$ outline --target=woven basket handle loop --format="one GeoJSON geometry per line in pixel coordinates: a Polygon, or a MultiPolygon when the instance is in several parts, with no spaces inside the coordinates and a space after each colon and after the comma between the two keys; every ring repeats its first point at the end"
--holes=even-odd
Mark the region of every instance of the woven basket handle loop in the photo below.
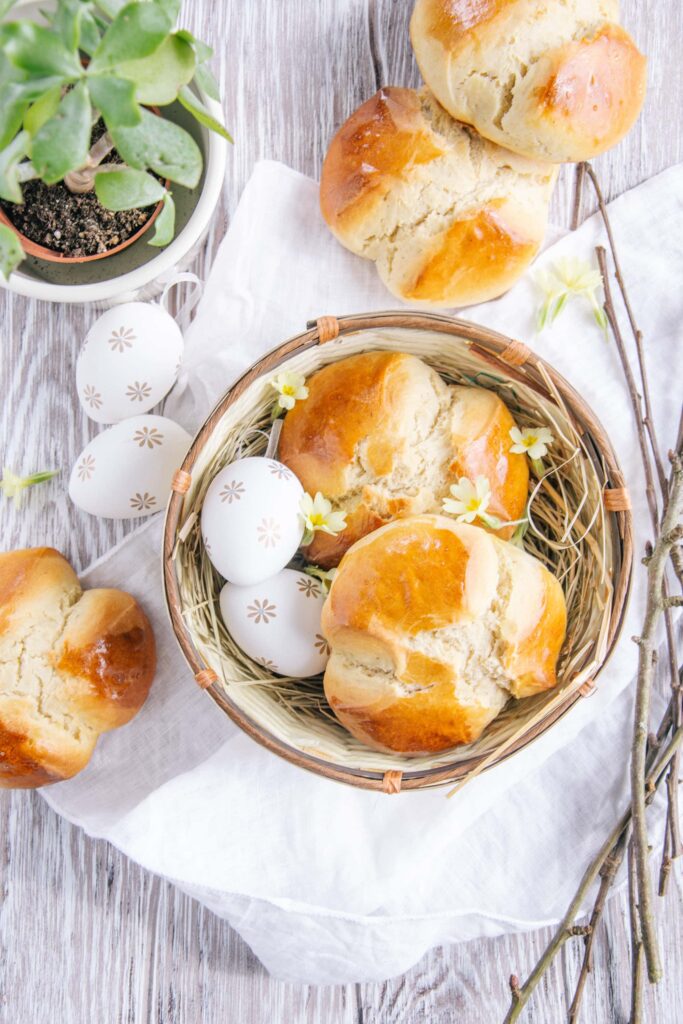
{"type": "Polygon", "coordinates": [[[589,679],[579,688],[578,692],[583,698],[593,696],[596,691],[596,687],[594,681],[591,679],[589,679]]]}
{"type": "Polygon", "coordinates": [[[530,349],[523,343],[515,340],[511,340],[500,353],[500,358],[510,366],[517,367],[524,365],[530,357],[531,353],[530,349]]]}
{"type": "Polygon", "coordinates": [[[174,492],[181,494],[187,493],[191,485],[192,480],[191,476],[188,472],[181,470],[177,470],[173,477],[171,487],[174,492]]]}
{"type": "Polygon", "coordinates": [[[604,491],[604,506],[607,511],[612,512],[625,512],[632,510],[632,505],[629,493],[626,488],[606,488],[604,491]]]}
{"type": "Polygon", "coordinates": [[[382,792],[389,794],[395,794],[400,793],[402,781],[403,772],[398,770],[389,770],[384,773],[382,783],[382,792]]]}
{"type": "Polygon", "coordinates": [[[195,680],[198,686],[202,689],[207,689],[216,682],[218,681],[218,675],[212,670],[207,668],[199,672],[195,675],[195,680]]]}
{"type": "Polygon", "coordinates": [[[333,316],[324,316],[319,318],[315,322],[315,326],[318,334],[319,344],[323,344],[338,338],[340,331],[340,327],[338,319],[333,316]]]}

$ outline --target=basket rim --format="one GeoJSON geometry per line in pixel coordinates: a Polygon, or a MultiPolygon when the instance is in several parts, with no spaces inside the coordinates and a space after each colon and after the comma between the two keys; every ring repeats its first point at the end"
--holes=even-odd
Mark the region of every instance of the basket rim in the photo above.
{"type": "MultiPolygon", "coordinates": [[[[610,439],[593,410],[567,380],[552,365],[519,341],[476,323],[439,313],[387,311],[319,318],[308,323],[305,331],[293,336],[260,357],[224,393],[196,433],[178,473],[191,474],[201,450],[225,412],[254,381],[277,368],[291,356],[365,330],[388,328],[433,331],[465,340],[480,357],[504,361],[508,376],[516,378],[515,368],[527,363],[543,368],[562,397],[578,432],[595,440],[611,487],[625,489],[625,480],[610,439]]],[[[245,713],[215,682],[205,688],[209,696],[245,733],[269,751],[302,768],[329,779],[365,789],[387,791],[385,772],[339,766],[299,749],[278,738],[245,713]]],[[[492,768],[537,740],[583,697],[579,689],[570,690],[563,701],[494,757],[479,754],[455,764],[402,772],[398,788],[392,791],[428,788],[458,781],[486,760],[483,770],[492,768]]],[[[195,646],[183,619],[174,557],[185,491],[172,490],[165,514],[162,551],[162,575],[165,604],[176,641],[195,678],[207,668],[195,646]]],[[[631,589],[633,562],[633,518],[630,509],[605,512],[612,520],[615,548],[618,554],[609,630],[604,658],[591,680],[594,685],[610,658],[622,630],[631,589]]],[[[533,382],[516,374],[523,383],[533,388],[533,382]]]]}

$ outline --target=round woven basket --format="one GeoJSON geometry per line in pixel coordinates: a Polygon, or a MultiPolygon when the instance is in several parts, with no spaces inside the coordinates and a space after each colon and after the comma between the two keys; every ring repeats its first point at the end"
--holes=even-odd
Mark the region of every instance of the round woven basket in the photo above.
{"type": "Polygon", "coordinates": [[[195,680],[236,724],[268,749],[295,764],[334,780],[369,789],[395,792],[455,782],[461,784],[532,742],[592,690],[619,634],[630,582],[632,559],[632,525],[628,493],[611,444],[595,414],[558,372],[520,343],[469,322],[437,314],[387,312],[341,317],[323,317],[258,361],[227,392],[201,428],[175,478],[164,529],[163,566],[166,597],[173,629],[195,680]],[[285,367],[307,376],[327,364],[359,352],[379,349],[410,352],[422,358],[448,381],[493,389],[505,400],[519,426],[550,425],[555,440],[545,461],[543,475],[533,480],[525,547],[556,573],[563,584],[568,608],[568,633],[559,661],[557,688],[535,697],[511,702],[476,742],[431,756],[405,757],[377,752],[358,742],[340,726],[325,701],[321,677],[303,680],[274,676],[238,649],[221,621],[217,601],[223,581],[209,563],[200,535],[199,515],[206,490],[219,469],[240,457],[265,452],[274,394],[269,381],[285,367]]]}

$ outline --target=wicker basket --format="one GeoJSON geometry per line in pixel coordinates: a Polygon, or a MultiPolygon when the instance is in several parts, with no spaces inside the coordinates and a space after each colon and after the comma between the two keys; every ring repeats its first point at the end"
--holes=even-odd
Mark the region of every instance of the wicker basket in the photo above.
{"type": "Polygon", "coordinates": [[[165,522],[163,557],[166,596],[173,628],[195,679],[225,713],[256,741],[293,763],[331,779],[365,788],[391,792],[465,781],[530,743],[563,715],[580,697],[589,695],[619,633],[628,592],[632,561],[632,526],[628,494],[611,445],[597,417],[568,383],[551,367],[522,344],[468,322],[440,315],[389,312],[321,319],[258,361],[224,396],[202,427],[175,479],[165,522]],[[559,683],[554,690],[526,700],[511,702],[477,742],[436,755],[409,758],[379,753],[357,742],[339,725],[324,701],[321,679],[299,680],[273,676],[237,649],[222,624],[217,606],[222,581],[208,562],[199,531],[199,514],[206,489],[220,468],[242,455],[264,452],[273,393],[268,381],[284,366],[307,375],[326,364],[371,349],[401,350],[417,354],[451,381],[493,388],[507,402],[520,426],[549,423],[555,436],[549,473],[535,488],[527,547],[562,577],[568,605],[569,629],[558,667],[559,683]]]}

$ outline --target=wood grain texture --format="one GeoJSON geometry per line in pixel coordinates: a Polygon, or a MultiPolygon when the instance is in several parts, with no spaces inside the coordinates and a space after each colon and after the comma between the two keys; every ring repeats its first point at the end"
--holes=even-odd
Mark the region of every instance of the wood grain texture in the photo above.
{"type": "MultiPolygon", "coordinates": [[[[166,883],[147,874],[105,843],[92,841],[51,812],[37,794],[7,793],[0,795],[0,1024],[219,1024],[418,1024],[496,1024],[505,1012],[509,972],[526,973],[549,937],[548,931],[476,942],[431,952],[407,975],[384,984],[321,989],[272,981],[236,934],[226,925],[166,883]]],[[[201,274],[208,265],[256,159],[277,158],[305,173],[317,175],[327,141],[340,122],[381,84],[416,85],[417,71],[407,40],[410,0],[189,0],[184,5],[183,24],[214,45],[229,125],[237,142],[230,155],[223,200],[196,271],[201,274]]],[[[19,513],[6,501],[0,505],[3,549],[50,541],[82,567],[124,535],[129,526],[97,520],[76,511],[64,497],[65,484],[72,461],[96,429],[81,413],[75,395],[75,360],[93,310],[32,302],[0,294],[2,462],[19,470],[62,466],[63,478],[30,495],[19,513]]],[[[622,0],[623,19],[650,58],[650,93],[642,119],[626,141],[596,163],[610,198],[683,158],[683,77],[683,6],[675,0],[647,4],[622,0]]],[[[628,1019],[628,951],[625,897],[617,896],[609,905],[585,999],[583,1020],[592,1024],[621,1024],[628,1019]]],[[[679,872],[665,903],[658,905],[667,974],[660,986],[646,994],[644,1019],[651,1024],[676,1024],[683,1019],[683,894],[679,872]]],[[[528,1022],[559,1024],[581,954],[580,940],[568,945],[529,1009],[528,1022]]],[[[553,203],[554,220],[570,223],[573,172],[564,169],[553,203]]]]}

